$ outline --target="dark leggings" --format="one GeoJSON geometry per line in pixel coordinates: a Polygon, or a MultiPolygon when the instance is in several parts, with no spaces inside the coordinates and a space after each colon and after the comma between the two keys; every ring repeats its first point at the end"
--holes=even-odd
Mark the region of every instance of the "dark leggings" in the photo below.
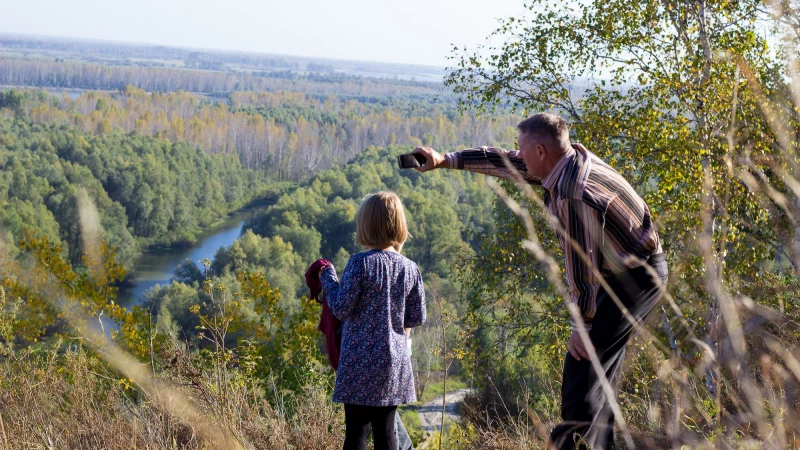
{"type": "Polygon", "coordinates": [[[395,417],[397,406],[376,407],[359,405],[344,404],[346,430],[343,450],[367,450],[367,439],[371,425],[373,433],[374,450],[398,450],[395,424],[395,417]]]}

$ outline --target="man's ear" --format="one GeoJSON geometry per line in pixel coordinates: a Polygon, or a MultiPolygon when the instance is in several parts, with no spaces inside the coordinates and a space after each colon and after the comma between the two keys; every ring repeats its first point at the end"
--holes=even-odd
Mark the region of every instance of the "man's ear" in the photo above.
{"type": "Polygon", "coordinates": [[[537,158],[541,161],[544,161],[547,156],[547,151],[546,147],[540,144],[536,144],[536,154],[537,158]]]}

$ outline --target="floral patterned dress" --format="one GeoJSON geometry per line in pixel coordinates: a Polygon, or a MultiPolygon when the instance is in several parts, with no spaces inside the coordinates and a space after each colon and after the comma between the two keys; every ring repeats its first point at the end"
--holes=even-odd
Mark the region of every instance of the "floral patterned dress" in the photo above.
{"type": "Polygon", "coordinates": [[[351,256],[339,282],[335,269],[331,266],[323,271],[319,277],[326,292],[328,305],[335,316],[343,321],[340,359],[332,401],[343,403],[370,406],[389,406],[415,402],[416,398],[410,358],[404,329],[422,325],[426,318],[424,287],[419,269],[414,262],[396,252],[380,250],[372,250],[351,256]]]}

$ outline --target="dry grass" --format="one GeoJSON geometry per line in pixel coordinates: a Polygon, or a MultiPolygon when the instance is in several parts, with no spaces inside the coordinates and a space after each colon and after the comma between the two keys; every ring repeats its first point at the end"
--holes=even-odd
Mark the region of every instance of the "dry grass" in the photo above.
{"type": "MultiPolygon", "coordinates": [[[[7,358],[0,367],[0,442],[4,448],[115,449],[191,449],[220,448],[215,442],[204,437],[191,420],[179,417],[160,406],[162,402],[152,400],[157,393],[147,395],[127,380],[121,380],[96,357],[80,347],[58,346],[62,351],[24,351],[7,358]]],[[[235,436],[238,448],[281,449],[340,449],[343,434],[341,413],[322,389],[307,389],[291,413],[277,410],[260,394],[233,387],[226,415],[220,416],[220,406],[198,401],[200,412],[235,436]]],[[[207,390],[216,388],[198,368],[199,380],[189,383],[179,381],[180,375],[174,372],[163,373],[163,381],[193,399],[207,397],[207,390]]]]}

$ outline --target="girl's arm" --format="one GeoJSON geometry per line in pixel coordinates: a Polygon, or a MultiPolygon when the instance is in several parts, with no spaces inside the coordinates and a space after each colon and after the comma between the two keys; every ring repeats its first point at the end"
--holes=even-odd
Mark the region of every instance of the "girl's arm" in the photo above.
{"type": "Polygon", "coordinates": [[[339,281],[335,270],[332,265],[321,272],[320,276],[320,280],[327,297],[327,302],[334,316],[341,320],[345,319],[351,315],[357,304],[361,291],[361,279],[364,275],[363,260],[351,258],[348,262],[343,273],[341,282],[339,281]]]}
{"type": "Polygon", "coordinates": [[[421,275],[417,267],[413,272],[414,279],[413,286],[406,299],[404,323],[404,328],[412,328],[422,325],[426,319],[426,308],[424,288],[421,275]]]}

